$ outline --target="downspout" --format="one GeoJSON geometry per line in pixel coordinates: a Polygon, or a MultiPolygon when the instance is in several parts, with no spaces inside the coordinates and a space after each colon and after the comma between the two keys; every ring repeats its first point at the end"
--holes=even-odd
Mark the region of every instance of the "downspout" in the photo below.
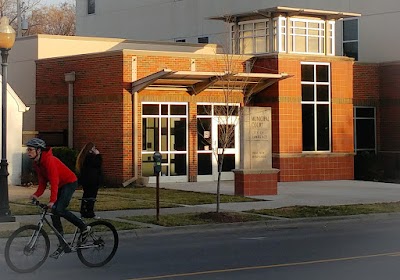
{"type": "Polygon", "coordinates": [[[73,101],[74,86],[75,78],[75,72],[71,72],[69,73],[65,73],[65,82],[68,83],[68,147],[72,149],[73,147],[73,120],[74,122],[73,109],[74,104],[73,101]]]}
{"type": "MultiPolygon", "coordinates": [[[[138,176],[138,152],[140,152],[137,146],[138,142],[138,133],[137,129],[138,125],[138,112],[137,108],[138,100],[138,93],[136,92],[132,92],[132,98],[131,96],[133,111],[132,109],[133,119],[132,125],[133,141],[132,156],[134,176],[126,181],[122,183],[123,187],[126,187],[137,180],[140,176],[138,176]]],[[[137,57],[133,55],[131,62],[131,81],[133,82],[137,80],[137,57]]]]}

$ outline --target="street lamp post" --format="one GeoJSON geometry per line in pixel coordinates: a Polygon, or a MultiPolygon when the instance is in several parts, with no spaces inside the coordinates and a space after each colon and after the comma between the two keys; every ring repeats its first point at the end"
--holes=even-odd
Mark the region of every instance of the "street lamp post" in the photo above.
{"type": "Polygon", "coordinates": [[[1,157],[0,168],[0,222],[15,222],[15,217],[11,216],[9,204],[8,189],[8,167],[6,150],[7,146],[7,76],[7,65],[8,53],[14,44],[16,35],[14,29],[9,25],[9,21],[7,17],[2,17],[0,20],[0,48],[2,61],[1,65],[2,69],[2,123],[1,131],[2,135],[1,157]]]}

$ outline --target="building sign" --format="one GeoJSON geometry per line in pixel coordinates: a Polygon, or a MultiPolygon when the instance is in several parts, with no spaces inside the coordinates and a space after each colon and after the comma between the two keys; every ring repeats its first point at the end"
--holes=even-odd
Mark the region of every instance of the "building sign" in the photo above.
{"type": "Polygon", "coordinates": [[[272,147],[271,142],[271,108],[267,107],[245,107],[243,110],[243,114],[241,126],[241,169],[246,169],[263,170],[272,168],[272,155],[271,151],[272,147]]]}

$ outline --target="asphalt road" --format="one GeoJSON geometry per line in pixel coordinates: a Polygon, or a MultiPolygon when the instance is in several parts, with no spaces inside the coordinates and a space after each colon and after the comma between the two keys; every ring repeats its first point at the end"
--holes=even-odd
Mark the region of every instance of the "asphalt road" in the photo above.
{"type": "Polygon", "coordinates": [[[226,279],[235,280],[296,279],[353,279],[373,280],[398,279],[400,274],[400,218],[389,216],[381,220],[351,220],[312,224],[308,223],[302,225],[277,229],[255,228],[245,228],[233,230],[221,230],[137,237],[127,234],[122,234],[118,251],[112,262],[104,267],[93,269],[85,267],[74,254],[68,254],[57,260],[50,259],[34,273],[23,275],[12,272],[5,264],[3,252],[4,242],[0,243],[0,280],[17,279],[47,279],[68,280],[91,279],[101,280],[105,279],[146,280],[154,279],[181,280],[226,279]]]}

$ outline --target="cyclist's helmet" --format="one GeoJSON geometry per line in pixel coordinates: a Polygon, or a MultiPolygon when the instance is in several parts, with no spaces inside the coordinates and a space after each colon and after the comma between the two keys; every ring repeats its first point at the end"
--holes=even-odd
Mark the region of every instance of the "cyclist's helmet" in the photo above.
{"type": "Polygon", "coordinates": [[[26,144],[26,146],[31,147],[33,147],[37,149],[37,148],[44,149],[46,148],[46,144],[44,140],[37,138],[33,138],[29,140],[26,144]]]}

